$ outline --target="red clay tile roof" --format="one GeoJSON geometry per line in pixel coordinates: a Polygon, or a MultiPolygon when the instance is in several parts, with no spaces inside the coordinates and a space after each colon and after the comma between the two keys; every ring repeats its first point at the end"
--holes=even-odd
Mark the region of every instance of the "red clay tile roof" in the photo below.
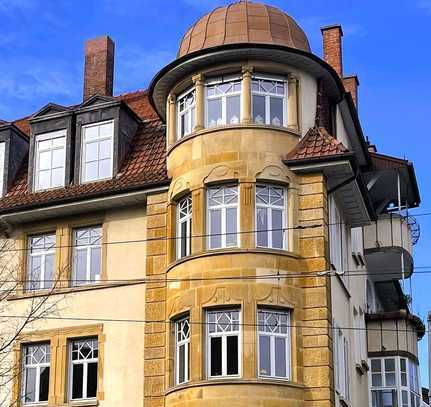
{"type": "Polygon", "coordinates": [[[290,161],[309,159],[313,159],[331,156],[344,155],[342,154],[348,153],[348,149],[339,141],[328,133],[324,127],[315,127],[310,129],[307,133],[292,151],[289,152],[285,158],[285,161],[290,161]]]}
{"type": "MultiPolygon", "coordinates": [[[[30,193],[28,189],[27,159],[23,164],[16,178],[15,182],[4,198],[0,199],[0,213],[4,213],[49,204],[56,204],[90,198],[97,196],[129,191],[159,184],[167,184],[169,180],[166,168],[166,154],[165,127],[159,119],[149,102],[147,91],[138,91],[133,93],[119,95],[118,98],[126,102],[139,116],[143,121],[140,125],[132,142],[131,149],[125,159],[118,174],[114,179],[84,184],[72,184],[62,188],[30,193]]],[[[27,118],[14,121],[15,125],[28,135],[30,129],[27,118]]]]}

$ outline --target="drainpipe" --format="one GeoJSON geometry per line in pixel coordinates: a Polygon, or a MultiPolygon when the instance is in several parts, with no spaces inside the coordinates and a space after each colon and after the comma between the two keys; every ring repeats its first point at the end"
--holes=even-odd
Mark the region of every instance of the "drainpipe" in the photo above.
{"type": "Polygon", "coordinates": [[[401,251],[401,260],[402,282],[402,286],[404,292],[405,284],[405,273],[404,260],[403,239],[403,227],[402,223],[401,204],[401,191],[400,178],[400,174],[398,170],[397,171],[397,178],[398,200],[398,210],[400,221],[400,227],[401,251]]]}

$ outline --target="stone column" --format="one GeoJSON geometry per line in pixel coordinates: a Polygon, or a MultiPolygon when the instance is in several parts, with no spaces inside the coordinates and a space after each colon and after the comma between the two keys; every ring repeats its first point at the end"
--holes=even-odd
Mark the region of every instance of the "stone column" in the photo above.
{"type": "Polygon", "coordinates": [[[205,92],[205,88],[204,77],[201,73],[193,77],[192,79],[194,83],[195,87],[195,98],[196,110],[195,125],[193,131],[198,131],[204,129],[204,116],[205,92]]]}
{"type": "Polygon", "coordinates": [[[251,84],[253,68],[249,66],[244,66],[242,69],[242,98],[241,121],[242,124],[249,124],[252,122],[251,91],[251,84]]]}
{"type": "Polygon", "coordinates": [[[176,115],[176,96],[171,94],[168,96],[167,107],[167,121],[168,129],[167,127],[168,141],[168,147],[172,146],[176,141],[177,139],[177,127],[176,122],[177,124],[176,115]]]}
{"type": "Polygon", "coordinates": [[[289,75],[288,80],[288,128],[291,130],[296,132],[299,131],[298,103],[298,80],[294,75],[289,75]]]}

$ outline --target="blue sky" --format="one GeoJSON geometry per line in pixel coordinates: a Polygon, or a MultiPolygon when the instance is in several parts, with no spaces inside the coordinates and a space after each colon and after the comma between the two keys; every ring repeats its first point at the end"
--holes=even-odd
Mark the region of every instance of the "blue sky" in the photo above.
{"type": "MultiPolygon", "coordinates": [[[[49,102],[64,104],[80,103],[82,96],[83,47],[85,39],[108,33],[116,43],[115,94],[121,93],[146,87],[154,74],[175,57],[180,39],[188,27],[204,13],[227,2],[215,0],[170,0],[160,1],[138,0],[0,0],[0,118],[10,120],[31,114],[49,102]]],[[[340,22],[344,29],[344,74],[358,73],[360,79],[359,110],[364,132],[377,145],[380,152],[414,160],[422,197],[422,206],[416,213],[431,212],[431,188],[428,165],[431,154],[431,144],[429,139],[431,112],[431,0],[306,0],[268,0],[267,3],[278,6],[295,18],[308,35],[314,53],[321,55],[320,26],[340,22]]],[[[413,311],[423,318],[431,307],[431,274],[415,275],[411,281],[414,298],[413,311]]],[[[418,216],[422,229],[421,239],[415,248],[415,265],[431,267],[431,260],[427,250],[431,245],[431,216],[418,216]]],[[[420,344],[423,384],[427,386],[426,337],[420,344]]],[[[406,291],[410,292],[410,284],[406,283],[406,291]]]]}

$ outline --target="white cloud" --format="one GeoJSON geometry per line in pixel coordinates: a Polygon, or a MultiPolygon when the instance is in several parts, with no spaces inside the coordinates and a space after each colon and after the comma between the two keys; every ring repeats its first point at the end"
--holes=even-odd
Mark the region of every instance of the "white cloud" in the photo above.
{"type": "Polygon", "coordinates": [[[431,0],[420,0],[417,4],[419,8],[420,8],[426,12],[424,13],[430,14],[431,16],[431,0]]]}

